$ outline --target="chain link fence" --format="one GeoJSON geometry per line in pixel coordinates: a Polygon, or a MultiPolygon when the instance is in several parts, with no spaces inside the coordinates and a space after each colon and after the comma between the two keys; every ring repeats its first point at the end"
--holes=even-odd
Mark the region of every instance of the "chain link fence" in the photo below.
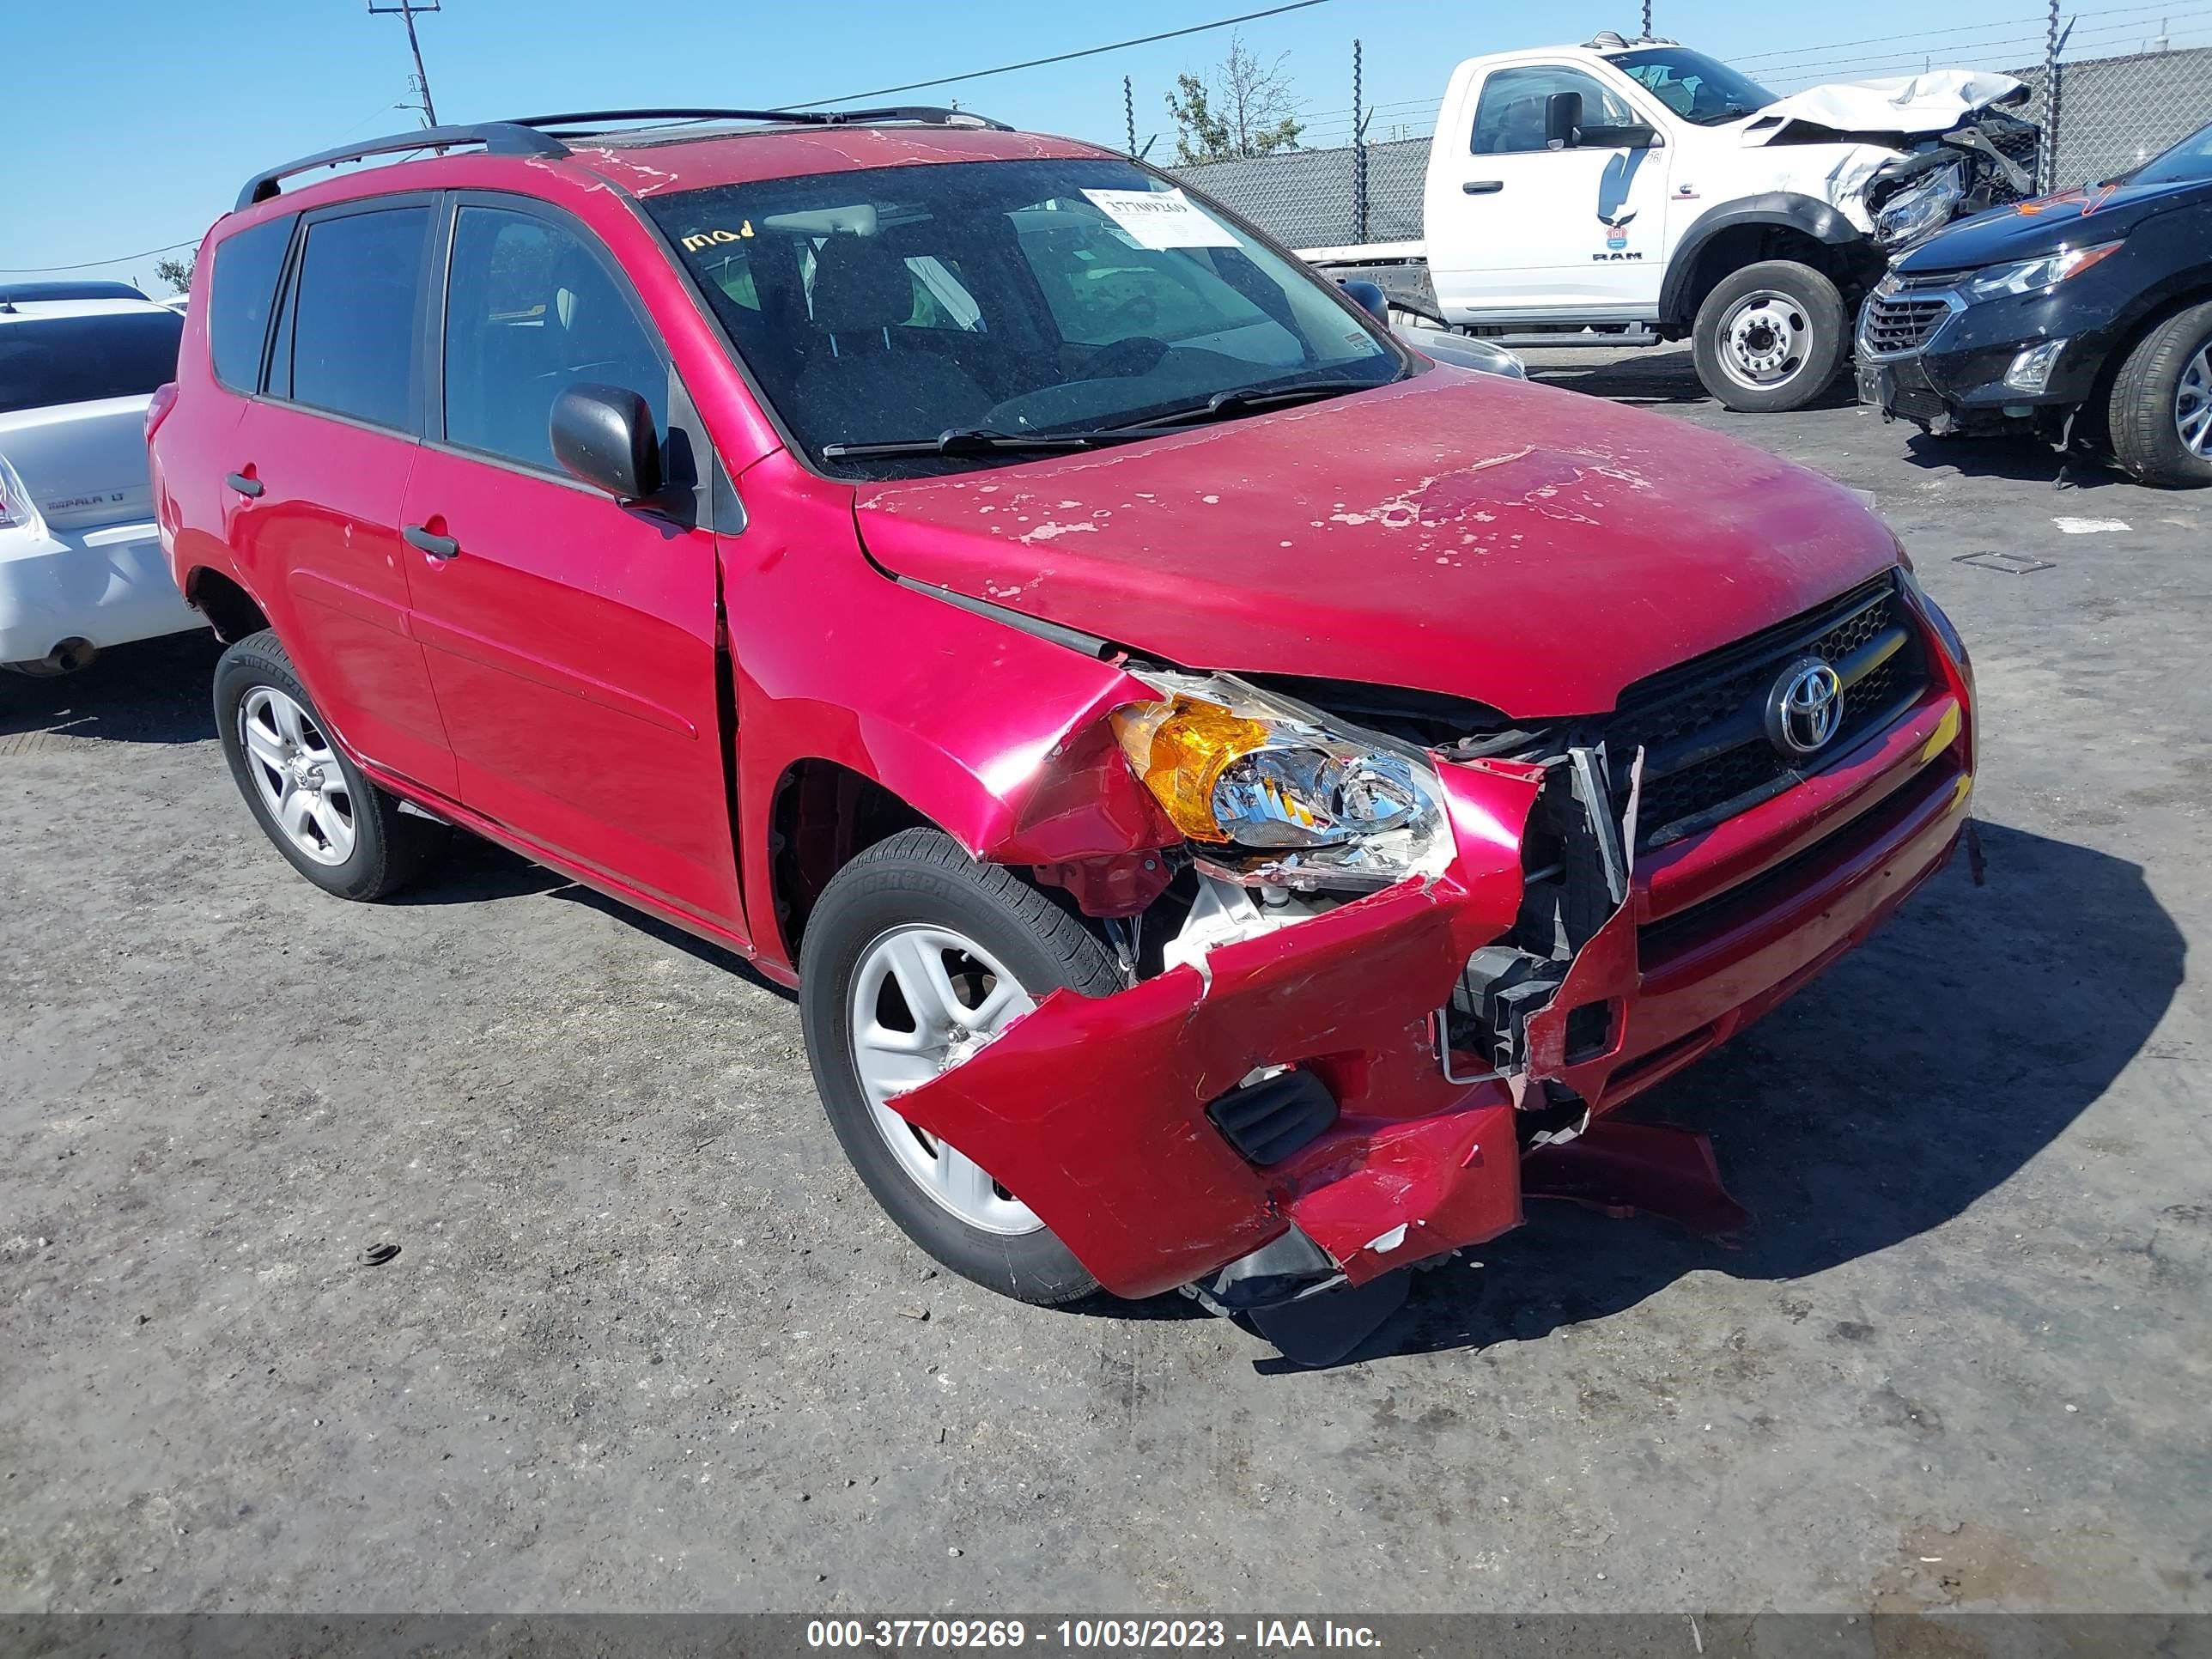
{"type": "MultiPolygon", "coordinates": [[[[2055,99],[2047,96],[2053,76],[2046,63],[2008,71],[2032,88],[2030,101],[2016,112],[2044,127],[2042,185],[2058,189],[2106,179],[2134,167],[2212,119],[2212,47],[2191,47],[2057,62],[2055,99]]],[[[1407,138],[1277,152],[1268,155],[1170,170],[1242,215],[1291,248],[1306,249],[1413,240],[1422,238],[1422,198],[1430,139],[1407,138]]]]}

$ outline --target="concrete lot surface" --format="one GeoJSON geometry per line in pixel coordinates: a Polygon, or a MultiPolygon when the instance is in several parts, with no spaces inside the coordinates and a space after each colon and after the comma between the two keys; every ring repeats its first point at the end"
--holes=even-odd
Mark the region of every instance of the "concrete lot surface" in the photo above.
{"type": "Polygon", "coordinates": [[[1547,360],[1544,374],[1752,439],[1872,493],[1976,650],[1983,703],[1984,887],[1953,868],[1868,948],[1650,1101],[1647,1114],[1705,1128],[1758,1228],[1735,1253],[1639,1221],[1539,1207],[1526,1229],[1419,1280],[1407,1308],[1346,1364],[1308,1373],[1181,1300],[1051,1313],[994,1299],[932,1267],[879,1214],[842,1160],[809,1085],[793,1005],[735,962],[481,845],[404,902],[368,908],[327,899],[287,869],[234,794],[206,708],[212,645],[194,637],[115,653],[82,678],[0,687],[0,1609],[2212,1609],[2212,1195],[2207,992],[2187,959],[2212,933],[2212,496],[2160,495],[2100,475],[2059,492],[2039,451],[1916,441],[1843,403],[1784,417],[1732,417],[1701,398],[1681,351],[1547,360]],[[2050,562],[2025,575],[1957,560],[1990,552],[2050,562]]]}

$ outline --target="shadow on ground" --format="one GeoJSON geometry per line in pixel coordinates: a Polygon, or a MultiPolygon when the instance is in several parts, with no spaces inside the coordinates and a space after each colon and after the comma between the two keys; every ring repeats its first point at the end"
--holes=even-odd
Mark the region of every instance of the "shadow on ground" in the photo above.
{"type": "Polygon", "coordinates": [[[1640,1099],[1632,1115],[1708,1132],[1729,1186],[1758,1218],[1741,1251],[1697,1241],[1647,1218],[1619,1222],[1560,1204],[1532,1204],[1528,1226],[1475,1250],[1484,1267],[1418,1274],[1407,1305],[1346,1361],[1524,1340],[1632,1308],[1694,1269],[1773,1282],[1797,1279],[1891,1247],[1949,1221],[2006,1182],[2094,1104],[2154,1031],[2182,981],[2185,939],[2136,865],[2078,846],[1993,825],[1982,827],[1989,884],[1977,890],[1956,866],[1920,893],[1883,933],[1733,1044],[1640,1099]]]}
{"type": "Polygon", "coordinates": [[[64,738],[159,744],[198,742],[216,736],[211,702],[212,671],[222,648],[211,632],[198,631],[111,648],[79,672],[52,678],[38,678],[0,672],[0,738],[31,732],[50,732],[64,738]]]}

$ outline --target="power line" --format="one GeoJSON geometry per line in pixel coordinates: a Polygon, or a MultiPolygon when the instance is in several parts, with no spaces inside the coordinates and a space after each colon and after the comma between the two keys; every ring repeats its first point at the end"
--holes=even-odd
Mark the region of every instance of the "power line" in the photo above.
{"type": "Polygon", "coordinates": [[[1327,0],[1291,0],[1289,3],[1218,21],[1006,65],[830,98],[816,99],[785,106],[805,109],[896,94],[1061,63],[1202,33],[1301,9],[1323,3],[1327,0]]]}
{"type": "Polygon", "coordinates": [[[192,237],[141,252],[106,258],[40,267],[18,268],[0,268],[0,275],[39,275],[87,269],[125,263],[173,251],[178,248],[198,245],[199,237],[192,237]]]}

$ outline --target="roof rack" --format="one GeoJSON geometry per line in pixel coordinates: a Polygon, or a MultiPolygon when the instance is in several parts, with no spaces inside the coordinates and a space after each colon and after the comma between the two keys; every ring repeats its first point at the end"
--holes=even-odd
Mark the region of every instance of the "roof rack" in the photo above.
{"type": "Polygon", "coordinates": [[[690,122],[726,120],[811,125],[857,125],[896,123],[977,126],[1001,131],[1014,131],[1006,124],[969,112],[930,106],[901,106],[857,111],[829,111],[731,108],[624,109],[560,113],[485,123],[433,127],[364,141],[304,156],[253,174],[240,191],[234,207],[239,210],[279,195],[283,179],[376,155],[403,154],[424,149],[481,145],[487,154],[562,157],[572,154],[568,146],[544,129],[589,128],[574,137],[591,137],[641,121],[690,122]]]}

